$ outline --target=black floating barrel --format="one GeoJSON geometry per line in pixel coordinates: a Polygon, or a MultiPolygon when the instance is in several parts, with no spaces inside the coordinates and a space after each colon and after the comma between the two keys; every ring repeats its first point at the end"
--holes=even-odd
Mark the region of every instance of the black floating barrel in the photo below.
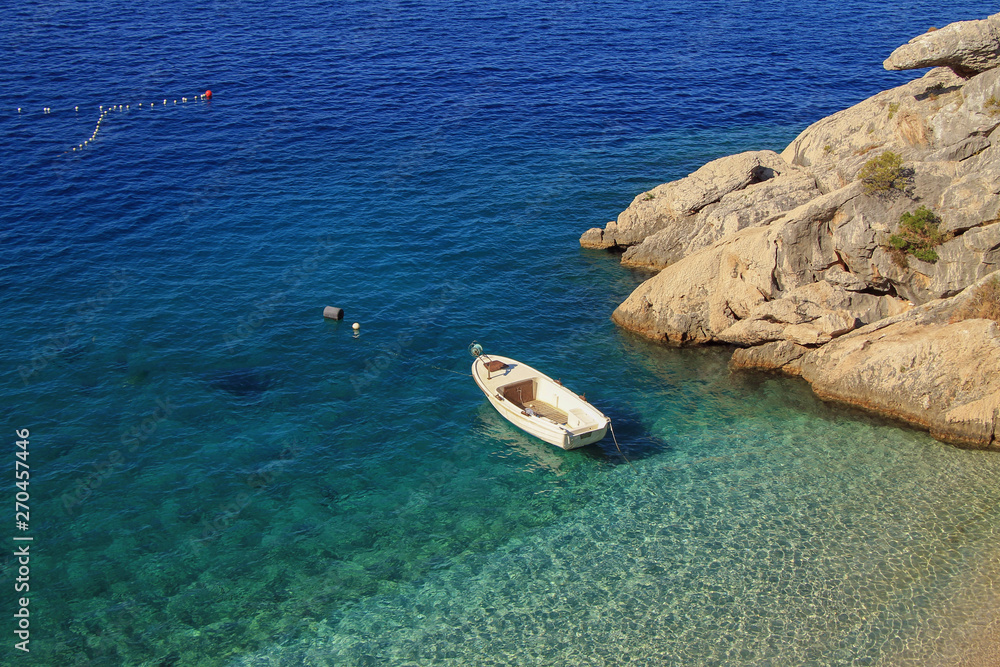
{"type": "Polygon", "coordinates": [[[344,315],[344,310],[338,307],[329,306],[325,306],[323,313],[324,318],[330,319],[339,320],[343,319],[344,315]]]}

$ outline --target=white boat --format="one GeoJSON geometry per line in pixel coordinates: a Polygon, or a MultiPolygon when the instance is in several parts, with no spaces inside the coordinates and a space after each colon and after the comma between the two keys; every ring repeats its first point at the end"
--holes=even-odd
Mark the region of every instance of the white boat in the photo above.
{"type": "Polygon", "coordinates": [[[527,365],[505,356],[483,354],[480,346],[474,344],[470,350],[476,358],[472,365],[472,374],[476,383],[499,413],[514,425],[528,433],[558,447],[569,450],[597,442],[605,436],[611,420],[587,401],[555,380],[527,365]]]}

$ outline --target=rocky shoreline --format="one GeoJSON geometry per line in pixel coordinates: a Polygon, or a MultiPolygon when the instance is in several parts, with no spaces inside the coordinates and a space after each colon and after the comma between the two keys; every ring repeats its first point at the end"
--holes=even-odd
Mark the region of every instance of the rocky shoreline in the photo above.
{"type": "Polygon", "coordinates": [[[613,313],[615,323],[652,339],[674,345],[728,344],[737,346],[730,365],[735,369],[773,370],[804,377],[822,399],[847,403],[925,428],[936,438],[964,447],[1000,450],[1000,93],[1000,13],[979,21],[962,21],[916,37],[894,51],[884,63],[886,70],[933,68],[922,77],[879,94],[811,125],[781,152],[753,151],[714,160],[686,177],[640,194],[616,220],[582,234],[582,247],[623,249],[622,264],[655,269],[659,272],[637,288],[613,313]]]}

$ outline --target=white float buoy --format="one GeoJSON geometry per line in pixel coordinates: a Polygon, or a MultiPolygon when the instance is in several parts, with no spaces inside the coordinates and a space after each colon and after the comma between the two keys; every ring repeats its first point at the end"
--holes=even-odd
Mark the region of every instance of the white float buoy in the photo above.
{"type": "Polygon", "coordinates": [[[341,308],[330,306],[326,306],[323,311],[323,317],[327,319],[341,320],[344,316],[344,312],[341,308]]]}
{"type": "Polygon", "coordinates": [[[352,328],[356,331],[360,329],[360,324],[357,322],[356,322],[352,324],[352,328]]]}

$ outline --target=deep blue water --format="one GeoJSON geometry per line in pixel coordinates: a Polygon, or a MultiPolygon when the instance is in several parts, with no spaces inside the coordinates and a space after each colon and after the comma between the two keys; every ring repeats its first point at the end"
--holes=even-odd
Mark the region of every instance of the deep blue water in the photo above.
{"type": "MultiPolygon", "coordinates": [[[[997,601],[1000,457],[947,447],[914,430],[822,404],[800,381],[728,372],[726,350],[670,350],[616,330],[608,315],[646,275],[622,269],[613,255],[578,248],[578,235],[613,218],[640,192],[728,153],[784,146],[813,121],[919,74],[883,72],[880,62],[897,46],[930,27],[987,15],[981,3],[877,2],[315,2],[33,2],[1,12],[0,406],[9,471],[15,472],[15,429],[30,429],[30,529],[15,528],[13,473],[0,489],[11,507],[6,540],[30,535],[30,655],[15,649],[14,620],[0,624],[3,664],[85,665],[330,664],[946,664],[997,601]],[[498,417],[467,376],[471,341],[535,365],[580,391],[612,418],[627,465],[611,438],[584,450],[563,452],[525,436],[498,417]],[[343,307],[346,321],[323,321],[324,305],[343,307]]],[[[17,609],[17,562],[4,560],[4,609],[17,609]]]]}

